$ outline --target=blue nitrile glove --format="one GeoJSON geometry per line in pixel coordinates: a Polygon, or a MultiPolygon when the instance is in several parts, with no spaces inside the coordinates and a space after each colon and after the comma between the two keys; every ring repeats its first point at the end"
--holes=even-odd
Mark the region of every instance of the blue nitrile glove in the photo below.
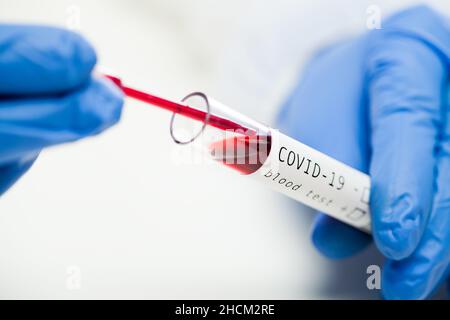
{"type": "Polygon", "coordinates": [[[37,26],[0,25],[0,194],[7,190],[31,165],[44,147],[75,140],[98,133],[116,123],[120,117],[123,101],[121,92],[107,80],[93,78],[91,73],[96,61],[96,55],[92,47],[81,36],[65,30],[49,27],[37,26]]]}
{"type": "MultiPolygon", "coordinates": [[[[449,88],[448,84],[450,53],[450,30],[446,20],[427,7],[421,6],[403,11],[383,22],[381,30],[374,30],[356,39],[324,49],[309,64],[301,80],[279,115],[280,129],[297,139],[358,169],[369,173],[372,179],[371,204],[373,234],[377,247],[388,259],[383,269],[382,292],[385,298],[415,299],[428,297],[446,278],[450,270],[450,108],[448,100],[449,88]]],[[[319,215],[313,228],[312,239],[316,247],[325,255],[332,258],[343,258],[358,252],[370,242],[370,237],[325,215],[319,215]]]]}

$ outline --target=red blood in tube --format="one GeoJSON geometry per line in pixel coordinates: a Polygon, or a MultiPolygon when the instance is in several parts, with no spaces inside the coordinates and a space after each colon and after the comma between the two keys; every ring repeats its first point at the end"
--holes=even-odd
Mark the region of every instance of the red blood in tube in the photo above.
{"type": "Polygon", "coordinates": [[[245,175],[254,173],[263,166],[271,150],[271,136],[258,135],[246,136],[241,135],[224,139],[211,143],[209,147],[213,159],[245,175]]]}

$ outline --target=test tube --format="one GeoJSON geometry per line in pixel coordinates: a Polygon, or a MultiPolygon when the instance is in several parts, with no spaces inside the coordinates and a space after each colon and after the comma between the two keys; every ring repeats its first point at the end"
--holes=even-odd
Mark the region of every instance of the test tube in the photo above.
{"type": "Polygon", "coordinates": [[[369,206],[370,190],[370,176],[355,169],[278,131],[252,119],[200,92],[195,92],[188,95],[178,103],[158,97],[124,86],[118,78],[107,76],[123,90],[126,95],[173,112],[170,124],[170,134],[176,143],[184,145],[196,143],[217,163],[224,165],[289,197],[367,233],[371,233],[371,223],[369,206]],[[186,125],[191,128],[186,130],[186,125]]]}
{"type": "MultiPolygon", "coordinates": [[[[206,111],[201,133],[196,133],[194,139],[190,138],[191,142],[196,140],[216,162],[220,163],[298,201],[327,214],[364,232],[370,233],[370,214],[369,209],[370,187],[370,180],[369,176],[302,143],[276,130],[254,120],[215,100],[203,93],[198,92],[188,95],[182,102],[195,109],[206,111]]],[[[181,116],[174,112],[171,123],[171,131],[174,141],[179,140],[176,136],[177,128],[176,121],[181,116]]]]}

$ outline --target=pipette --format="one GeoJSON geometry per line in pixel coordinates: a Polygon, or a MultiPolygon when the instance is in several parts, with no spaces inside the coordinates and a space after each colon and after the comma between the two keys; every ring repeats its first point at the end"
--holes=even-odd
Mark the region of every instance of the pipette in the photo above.
{"type": "Polygon", "coordinates": [[[206,122],[210,125],[222,130],[249,130],[249,129],[231,121],[211,114],[207,112],[190,107],[184,104],[174,102],[148,93],[126,86],[122,82],[119,78],[109,75],[104,75],[114,82],[118,87],[122,89],[123,93],[127,96],[141,101],[167,110],[172,112],[192,119],[197,121],[206,122]]]}
{"type": "Polygon", "coordinates": [[[179,143],[190,143],[205,133],[206,129],[212,129],[220,132],[213,141],[207,140],[205,145],[209,155],[215,160],[269,186],[273,189],[313,208],[329,215],[362,231],[370,233],[370,214],[369,210],[370,182],[369,176],[271,128],[241,114],[200,92],[195,92],[188,95],[179,103],[162,98],[125,86],[119,78],[107,75],[127,96],[172,112],[171,133],[174,140],[179,143]],[[202,130],[192,138],[184,142],[174,136],[173,132],[174,116],[179,115],[203,124],[202,130]],[[188,103],[194,98],[199,98],[203,107],[193,107],[188,103]]]}

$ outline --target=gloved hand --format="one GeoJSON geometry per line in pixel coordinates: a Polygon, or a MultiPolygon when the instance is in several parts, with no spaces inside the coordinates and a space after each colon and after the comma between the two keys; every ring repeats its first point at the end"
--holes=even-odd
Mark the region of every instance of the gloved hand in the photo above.
{"type": "Polygon", "coordinates": [[[50,27],[36,26],[0,25],[0,195],[4,192],[32,165],[42,148],[60,143],[77,140],[84,137],[96,134],[116,123],[120,117],[123,100],[121,92],[107,80],[94,78],[91,73],[96,62],[96,55],[92,47],[80,36],[72,32],[50,27]]]}
{"type": "MultiPolygon", "coordinates": [[[[429,8],[422,6],[403,11],[383,22],[381,30],[374,30],[353,40],[321,50],[307,67],[301,80],[279,115],[279,125],[281,130],[299,140],[347,164],[370,174],[372,180],[371,203],[373,238],[380,251],[387,257],[382,276],[382,294],[387,299],[406,299],[427,298],[445,280],[450,271],[450,108],[448,100],[449,87],[450,33],[448,22],[429,8]]],[[[332,258],[343,258],[359,252],[371,241],[370,237],[325,215],[318,215],[312,233],[313,244],[325,255],[332,258]]]]}

